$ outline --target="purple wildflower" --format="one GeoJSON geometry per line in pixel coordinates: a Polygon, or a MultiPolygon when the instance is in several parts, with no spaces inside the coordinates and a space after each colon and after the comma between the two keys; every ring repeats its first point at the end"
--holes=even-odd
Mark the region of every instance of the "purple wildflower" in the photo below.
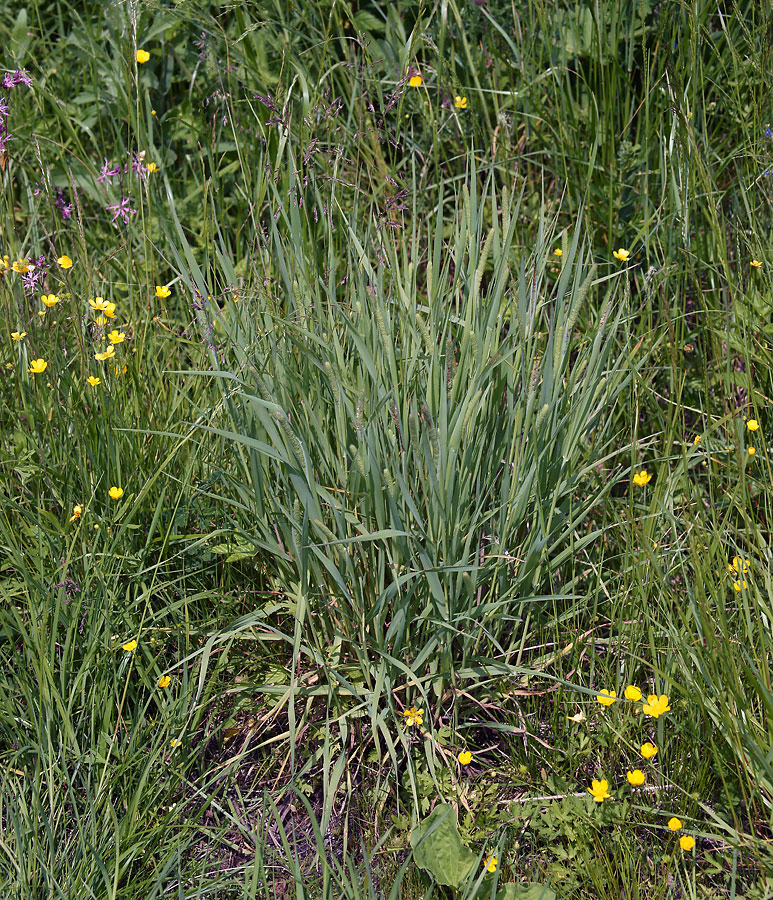
{"type": "Polygon", "coordinates": [[[106,157],[104,159],[104,164],[96,180],[100,183],[106,181],[108,186],[110,185],[112,177],[120,173],[120,167],[111,168],[106,157]]]}
{"type": "Polygon", "coordinates": [[[3,79],[3,86],[6,88],[11,88],[21,83],[25,84],[26,86],[31,87],[32,83],[31,77],[25,68],[21,70],[17,70],[11,73],[6,73],[3,79]]]}
{"type": "Polygon", "coordinates": [[[6,118],[9,114],[9,109],[5,96],[0,99],[0,117],[6,118]]]}
{"type": "Polygon", "coordinates": [[[114,222],[120,217],[125,224],[128,223],[130,213],[131,214],[136,214],[137,210],[129,207],[130,199],[129,197],[122,196],[121,201],[118,203],[106,206],[106,211],[109,211],[113,213],[112,222],[114,222]]]}
{"type": "Polygon", "coordinates": [[[62,188],[57,188],[56,197],[54,201],[54,205],[64,220],[68,220],[71,218],[73,209],[72,204],[66,202],[65,193],[62,188]]]}
{"type": "Polygon", "coordinates": [[[33,266],[28,272],[21,275],[24,292],[28,295],[32,295],[37,291],[38,287],[44,276],[44,270],[33,266]]]}
{"type": "Polygon", "coordinates": [[[133,153],[129,150],[129,154],[131,170],[142,179],[147,178],[148,174],[143,161],[144,153],[133,153]]]}

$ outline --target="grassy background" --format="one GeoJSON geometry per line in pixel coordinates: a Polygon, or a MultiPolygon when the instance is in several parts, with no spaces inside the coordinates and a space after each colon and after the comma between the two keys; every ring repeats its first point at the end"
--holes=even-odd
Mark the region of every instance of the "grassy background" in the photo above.
{"type": "Polygon", "coordinates": [[[5,88],[9,140],[0,180],[0,257],[44,259],[44,278],[33,290],[12,270],[0,276],[5,323],[0,384],[0,883],[7,898],[517,897],[511,882],[542,882],[563,898],[769,898],[773,802],[769,401],[773,391],[770,309],[770,11],[759,2],[556,2],[230,3],[60,4],[7,2],[0,13],[3,72],[26,67],[33,82],[5,88]],[[440,801],[456,805],[462,837],[479,859],[494,852],[500,867],[453,890],[436,885],[413,861],[408,833],[440,801]],[[629,702],[601,708],[596,694],[632,685],[671,698],[669,715],[647,720],[629,702]],[[665,823],[675,814],[698,843],[685,853],[665,823]],[[126,335],[112,362],[95,361],[113,327],[126,335]],[[616,800],[594,805],[587,785],[607,777],[616,800]],[[115,318],[101,325],[88,300],[115,302],[115,318]],[[750,566],[739,591],[727,564],[739,554],[750,566]],[[631,790],[625,772],[645,768],[646,789],[631,790]],[[406,727],[403,710],[423,708],[422,726],[406,727]],[[644,766],[638,746],[656,742],[659,756],[644,766]],[[62,299],[40,317],[42,291],[62,299]],[[654,477],[641,489],[631,479],[643,467],[654,477]],[[26,371],[39,356],[49,363],[43,375],[26,371]]]}

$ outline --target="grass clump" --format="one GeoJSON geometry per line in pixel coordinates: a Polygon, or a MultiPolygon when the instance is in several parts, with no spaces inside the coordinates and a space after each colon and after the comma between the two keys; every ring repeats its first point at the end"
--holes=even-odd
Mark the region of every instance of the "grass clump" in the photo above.
{"type": "Polygon", "coordinates": [[[548,3],[234,3],[226,13],[203,3],[82,5],[77,11],[52,1],[0,10],[0,296],[7,333],[0,345],[0,883],[9,898],[269,897],[762,898],[771,897],[770,483],[767,410],[773,382],[766,302],[770,287],[770,128],[764,106],[769,13],[758,4],[548,3]]]}

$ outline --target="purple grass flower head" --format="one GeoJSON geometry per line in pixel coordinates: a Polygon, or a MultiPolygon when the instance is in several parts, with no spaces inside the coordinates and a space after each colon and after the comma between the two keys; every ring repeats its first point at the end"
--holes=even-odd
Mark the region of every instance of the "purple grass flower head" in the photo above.
{"type": "Polygon", "coordinates": [[[68,567],[65,558],[61,558],[61,570],[63,574],[63,580],[58,584],[54,585],[54,589],[64,589],[66,602],[75,599],[75,594],[81,592],[80,584],[73,578],[69,574],[68,567]]]}
{"type": "Polygon", "coordinates": [[[120,167],[111,168],[107,158],[104,158],[104,164],[96,180],[101,183],[105,181],[109,187],[112,177],[120,173],[120,167]]]}
{"type": "Polygon", "coordinates": [[[207,37],[206,32],[201,32],[200,40],[194,42],[194,46],[199,49],[199,58],[201,61],[205,61],[207,57],[207,49],[208,41],[207,37]]]}
{"type": "Polygon", "coordinates": [[[113,213],[112,220],[110,221],[114,222],[120,217],[125,224],[127,224],[131,214],[136,214],[137,210],[129,207],[130,199],[129,197],[122,196],[121,201],[115,204],[107,205],[105,210],[113,213]]]}

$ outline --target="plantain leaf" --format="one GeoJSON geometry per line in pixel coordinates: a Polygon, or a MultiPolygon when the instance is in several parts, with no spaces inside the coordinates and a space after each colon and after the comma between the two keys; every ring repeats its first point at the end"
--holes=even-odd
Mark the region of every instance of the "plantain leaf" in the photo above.
{"type": "Polygon", "coordinates": [[[457,825],[456,812],[450,804],[438,804],[428,817],[416,826],[411,833],[410,842],[414,852],[414,862],[433,877],[437,883],[458,888],[464,883],[474,866],[477,858],[462,842],[457,825]]]}
{"type": "Polygon", "coordinates": [[[496,893],[496,900],[555,900],[556,896],[555,892],[548,886],[537,883],[510,883],[505,885],[496,893]]]}

